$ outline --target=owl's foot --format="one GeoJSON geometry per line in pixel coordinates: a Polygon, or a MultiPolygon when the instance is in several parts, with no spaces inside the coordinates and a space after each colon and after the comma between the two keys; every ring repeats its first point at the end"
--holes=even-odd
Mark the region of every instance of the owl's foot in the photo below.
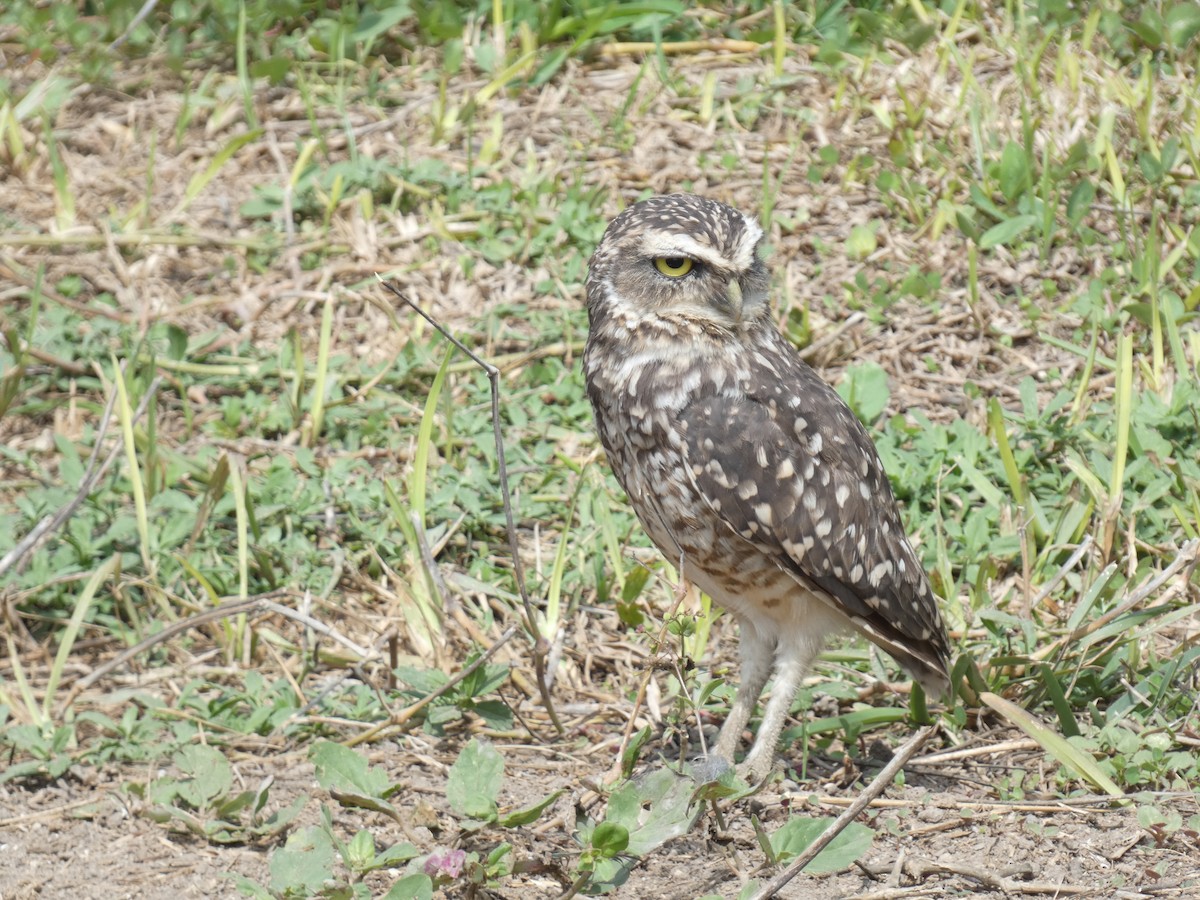
{"type": "Polygon", "coordinates": [[[739,779],[753,785],[762,785],[772,778],[779,770],[772,755],[763,754],[758,756],[752,751],[745,761],[736,766],[736,773],[739,779]]]}

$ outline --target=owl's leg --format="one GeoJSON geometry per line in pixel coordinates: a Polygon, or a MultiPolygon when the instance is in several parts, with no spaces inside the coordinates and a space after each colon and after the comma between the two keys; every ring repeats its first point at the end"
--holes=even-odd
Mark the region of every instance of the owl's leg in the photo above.
{"type": "Polygon", "coordinates": [[[740,682],[734,703],[721,729],[715,749],[716,755],[732,764],[737,747],[770,674],[775,648],[775,635],[761,633],[744,620],[740,625],[740,651],[741,661],[740,682]]]}
{"type": "Polygon", "coordinates": [[[820,650],[821,642],[802,638],[798,640],[781,640],[776,655],[776,671],[770,697],[765,709],[755,742],[740,769],[753,781],[762,781],[771,772],[775,757],[775,753],[784,722],[803,678],[814,658],[820,650]]]}

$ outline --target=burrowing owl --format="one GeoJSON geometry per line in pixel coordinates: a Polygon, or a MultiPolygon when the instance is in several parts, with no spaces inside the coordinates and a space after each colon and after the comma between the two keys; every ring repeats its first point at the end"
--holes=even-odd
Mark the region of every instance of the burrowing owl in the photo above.
{"type": "Polygon", "coordinates": [[[757,253],[764,233],[755,219],[721,203],[684,194],[649,198],[614,218],[590,262],[586,293],[590,326],[583,366],[601,441],[636,514],[656,545],[686,578],[735,615],[741,627],[742,683],[714,750],[729,762],[773,667],[776,680],[757,736],[742,769],[757,780],[769,774],[784,720],[806,669],[829,635],[854,628],[887,651],[934,696],[948,689],[948,639],[923,567],[907,539],[885,471],[867,431],[833,389],[818,377],[773,325],[768,295],[769,272],[757,253]]]}

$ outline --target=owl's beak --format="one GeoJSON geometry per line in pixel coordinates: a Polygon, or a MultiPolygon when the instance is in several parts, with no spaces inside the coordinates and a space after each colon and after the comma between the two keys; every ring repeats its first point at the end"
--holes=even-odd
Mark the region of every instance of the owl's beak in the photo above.
{"type": "Polygon", "coordinates": [[[735,278],[729,281],[727,287],[727,298],[729,306],[735,320],[740,322],[742,318],[743,306],[743,298],[742,289],[739,281],[735,278]]]}

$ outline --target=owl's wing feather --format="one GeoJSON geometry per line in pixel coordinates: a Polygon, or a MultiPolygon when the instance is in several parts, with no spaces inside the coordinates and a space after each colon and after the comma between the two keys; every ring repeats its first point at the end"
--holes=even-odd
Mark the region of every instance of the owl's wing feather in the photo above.
{"type": "Polygon", "coordinates": [[[698,494],[734,533],[775,558],[778,564],[804,584],[818,588],[869,638],[881,646],[936,694],[945,688],[948,652],[937,607],[922,567],[907,540],[891,488],[869,435],[838,395],[798,358],[779,360],[791,371],[762,373],[749,393],[712,394],[696,399],[679,414],[688,468],[698,494]]]}

